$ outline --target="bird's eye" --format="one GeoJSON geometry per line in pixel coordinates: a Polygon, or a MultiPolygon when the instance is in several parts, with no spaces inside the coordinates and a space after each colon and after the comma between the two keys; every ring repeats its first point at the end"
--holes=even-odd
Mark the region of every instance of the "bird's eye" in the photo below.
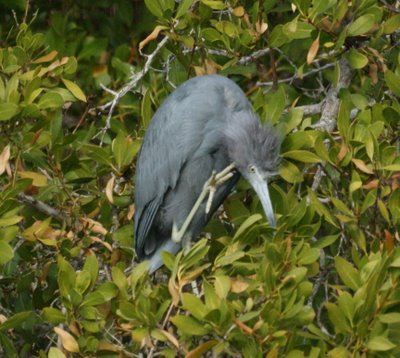
{"type": "Polygon", "coordinates": [[[250,165],[249,168],[249,172],[254,174],[256,171],[256,169],[254,165],[250,165]]]}

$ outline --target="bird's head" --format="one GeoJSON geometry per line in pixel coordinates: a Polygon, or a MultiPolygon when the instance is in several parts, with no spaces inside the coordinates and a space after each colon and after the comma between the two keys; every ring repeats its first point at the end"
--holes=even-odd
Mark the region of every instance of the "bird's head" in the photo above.
{"type": "Polygon", "coordinates": [[[275,227],[276,223],[269,194],[267,183],[268,178],[276,174],[279,161],[279,154],[281,138],[271,124],[262,124],[254,113],[248,111],[235,113],[234,117],[230,123],[224,131],[225,147],[229,157],[239,172],[249,183],[254,189],[259,197],[266,215],[271,225],[275,227]]]}

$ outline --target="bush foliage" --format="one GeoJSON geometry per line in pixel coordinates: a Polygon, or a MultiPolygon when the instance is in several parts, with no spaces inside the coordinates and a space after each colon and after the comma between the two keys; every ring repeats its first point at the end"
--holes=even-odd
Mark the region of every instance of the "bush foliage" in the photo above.
{"type": "Polygon", "coordinates": [[[90,0],[47,2],[48,1],[0,1],[0,355],[11,357],[122,357],[145,356],[320,357],[400,357],[400,159],[399,155],[400,91],[400,2],[369,0],[263,0],[191,0],[99,1],[94,5],[90,0]],[[132,226],[135,160],[146,127],[156,109],[173,89],[191,76],[216,73],[230,77],[242,87],[262,121],[272,121],[283,134],[280,171],[269,185],[278,223],[277,231],[268,227],[257,198],[243,181],[205,229],[213,239],[200,238],[186,255],[164,255],[165,266],[154,279],[147,274],[146,263],[134,263],[132,226]],[[196,280],[197,292],[190,287],[196,280]]]}

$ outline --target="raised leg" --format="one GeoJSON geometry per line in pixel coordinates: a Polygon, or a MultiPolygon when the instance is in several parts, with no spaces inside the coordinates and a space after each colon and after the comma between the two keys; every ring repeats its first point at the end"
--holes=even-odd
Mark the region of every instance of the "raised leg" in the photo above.
{"type": "MultiPolygon", "coordinates": [[[[203,187],[203,189],[190,212],[185,221],[179,230],[174,222],[171,235],[171,240],[177,243],[181,242],[183,237],[192,221],[200,206],[208,193],[208,198],[206,206],[206,214],[208,214],[210,210],[213,198],[216,191],[217,187],[221,185],[233,176],[232,170],[235,168],[233,163],[229,165],[219,173],[214,172],[210,178],[206,182],[203,187]]],[[[185,242],[185,246],[189,245],[185,242]]]]}

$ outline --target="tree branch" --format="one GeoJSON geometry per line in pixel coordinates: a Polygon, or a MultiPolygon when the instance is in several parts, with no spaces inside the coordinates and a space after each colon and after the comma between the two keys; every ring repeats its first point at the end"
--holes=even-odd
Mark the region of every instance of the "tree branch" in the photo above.
{"type": "MultiPolygon", "coordinates": [[[[325,65],[315,69],[310,70],[310,71],[305,73],[300,76],[297,73],[291,77],[285,79],[281,79],[276,83],[285,83],[289,82],[290,83],[294,81],[296,79],[301,79],[308,76],[321,72],[329,68],[335,67],[335,63],[329,63],[325,65]]],[[[270,82],[257,82],[257,86],[273,86],[274,82],[272,81],[268,81],[270,82]]]]}
{"type": "Polygon", "coordinates": [[[29,205],[41,212],[63,223],[67,221],[67,219],[65,215],[60,211],[56,209],[41,201],[40,201],[33,197],[20,192],[17,196],[17,197],[19,201],[29,205]]]}
{"type": "Polygon", "coordinates": [[[147,59],[144,66],[142,70],[132,76],[129,82],[122,87],[119,91],[115,91],[105,88],[104,88],[107,92],[111,93],[114,97],[112,100],[101,106],[97,108],[103,111],[109,109],[107,118],[106,125],[102,130],[103,133],[110,128],[110,121],[116,106],[124,95],[130,91],[137,86],[139,82],[148,72],[152,63],[156,56],[165,45],[169,39],[166,35],[158,44],[155,50],[149,55],[147,55],[147,59]]]}

